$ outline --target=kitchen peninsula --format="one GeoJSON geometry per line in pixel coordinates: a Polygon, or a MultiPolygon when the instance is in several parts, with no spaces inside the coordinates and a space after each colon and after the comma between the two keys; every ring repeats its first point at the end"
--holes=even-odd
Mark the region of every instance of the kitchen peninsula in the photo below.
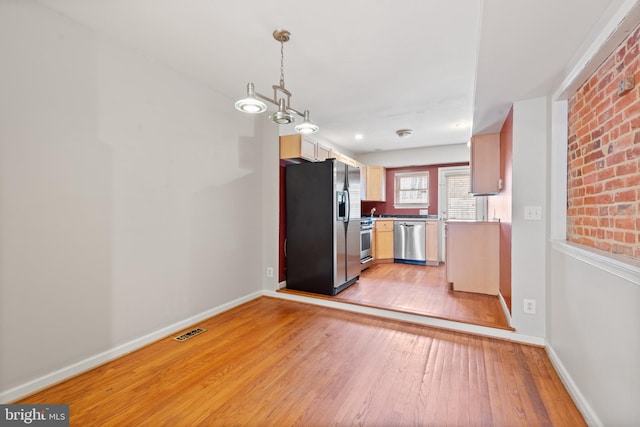
{"type": "Polygon", "coordinates": [[[446,221],[445,231],[446,235],[446,271],[447,281],[453,284],[453,290],[498,295],[499,291],[500,269],[500,221],[446,221]]]}

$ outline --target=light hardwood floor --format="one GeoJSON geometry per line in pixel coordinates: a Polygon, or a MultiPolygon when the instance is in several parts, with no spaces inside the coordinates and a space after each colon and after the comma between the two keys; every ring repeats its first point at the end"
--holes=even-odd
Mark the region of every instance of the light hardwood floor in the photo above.
{"type": "Polygon", "coordinates": [[[491,327],[512,330],[505,315],[498,297],[488,295],[465,292],[453,291],[450,284],[446,281],[446,269],[444,265],[436,267],[394,263],[376,264],[362,272],[359,281],[333,297],[283,289],[282,292],[301,294],[314,297],[403,312],[491,327]]]}
{"type": "Polygon", "coordinates": [[[431,328],[274,298],[261,297],[195,325],[208,330],[182,343],[169,337],[70,380],[33,395],[16,403],[69,403],[71,426],[323,426],[583,426],[584,421],[559,379],[542,348],[431,328]]]}

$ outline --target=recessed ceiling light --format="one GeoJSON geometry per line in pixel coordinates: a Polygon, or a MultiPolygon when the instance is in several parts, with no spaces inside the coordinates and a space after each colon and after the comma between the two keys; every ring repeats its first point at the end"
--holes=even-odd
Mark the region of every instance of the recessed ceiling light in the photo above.
{"type": "Polygon", "coordinates": [[[355,137],[356,140],[362,140],[364,136],[362,135],[364,134],[356,134],[355,137]]]}
{"type": "Polygon", "coordinates": [[[400,129],[396,131],[397,136],[401,138],[406,138],[412,135],[413,134],[413,130],[409,129],[400,129]]]}

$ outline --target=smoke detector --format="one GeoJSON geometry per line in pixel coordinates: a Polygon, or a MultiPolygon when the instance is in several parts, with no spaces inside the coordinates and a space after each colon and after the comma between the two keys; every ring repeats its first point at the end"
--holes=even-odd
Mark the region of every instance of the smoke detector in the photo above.
{"type": "Polygon", "coordinates": [[[406,138],[412,135],[413,134],[413,130],[409,129],[400,129],[396,131],[397,136],[400,138],[406,138]]]}

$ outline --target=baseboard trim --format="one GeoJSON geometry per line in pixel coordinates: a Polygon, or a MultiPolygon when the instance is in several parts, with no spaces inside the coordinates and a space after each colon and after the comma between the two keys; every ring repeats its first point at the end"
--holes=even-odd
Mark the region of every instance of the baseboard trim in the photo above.
{"type": "Polygon", "coordinates": [[[587,425],[594,427],[603,427],[604,425],[577,386],[549,342],[545,340],[545,348],[548,356],[551,362],[572,399],[585,419],[587,425]]]}
{"type": "Polygon", "coordinates": [[[506,318],[510,327],[514,327],[512,325],[512,320],[511,313],[502,294],[499,292],[498,294],[500,303],[506,318]]]}
{"type": "Polygon", "coordinates": [[[103,364],[141,348],[151,343],[180,331],[201,321],[254,299],[264,295],[261,290],[218,306],[135,339],[55,371],[5,391],[0,392],[0,403],[8,403],[27,396],[35,392],[95,368],[103,364]]]}
{"type": "Polygon", "coordinates": [[[544,338],[519,334],[513,331],[476,325],[412,314],[345,303],[318,298],[309,297],[301,295],[265,290],[262,294],[265,296],[301,302],[330,308],[334,308],[352,312],[376,316],[393,320],[404,321],[421,325],[495,338],[527,344],[539,346],[544,346],[545,342],[544,338]]]}

